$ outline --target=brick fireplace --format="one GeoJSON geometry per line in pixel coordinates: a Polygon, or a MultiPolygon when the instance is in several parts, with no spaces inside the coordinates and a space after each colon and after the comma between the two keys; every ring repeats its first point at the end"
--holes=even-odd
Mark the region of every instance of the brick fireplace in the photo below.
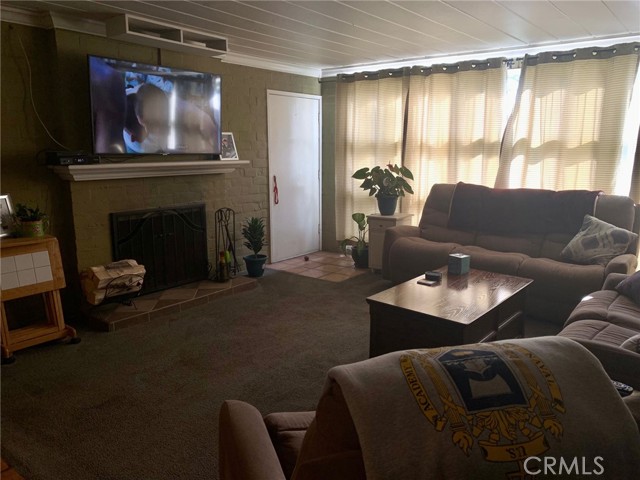
{"type": "Polygon", "coordinates": [[[77,271],[81,271],[89,267],[109,263],[117,259],[113,257],[111,215],[115,212],[135,212],[143,210],[156,210],[169,209],[177,205],[204,205],[205,211],[204,223],[208,259],[215,258],[213,250],[215,243],[214,221],[213,214],[217,209],[227,206],[226,194],[227,188],[226,175],[197,175],[147,178],[110,179],[90,181],[68,181],[73,212],[73,228],[75,243],[77,271]]]}
{"type": "MultiPolygon", "coordinates": [[[[265,208],[252,193],[240,198],[228,193],[237,190],[248,191],[256,178],[257,168],[247,167],[232,172],[217,172],[225,174],[179,174],[130,178],[85,179],[71,178],[59,173],[67,181],[71,203],[77,272],[92,266],[107,264],[119,258],[132,258],[143,264],[148,272],[156,267],[146,255],[147,247],[142,247],[142,257],[133,245],[126,246],[122,243],[116,252],[112,244],[122,233],[124,237],[135,230],[157,237],[151,249],[159,248],[161,260],[166,261],[166,250],[178,250],[180,254],[187,254],[161,266],[158,271],[171,270],[179,264],[199,265],[196,271],[177,271],[180,285],[172,289],[162,274],[145,277],[145,283],[154,284],[155,293],[145,292],[130,305],[113,302],[91,309],[89,319],[96,328],[110,331],[146,322],[153,322],[191,307],[213,301],[221,296],[236,293],[254,287],[256,282],[241,275],[226,283],[211,282],[207,280],[189,280],[207,273],[206,266],[212,259],[217,259],[215,248],[215,211],[224,207],[250,212],[265,208]],[[174,242],[177,233],[195,243],[197,248],[187,248],[185,244],[174,242]],[[119,225],[114,233],[112,218],[117,218],[113,223],[119,225]],[[179,232],[184,228],[192,232],[179,232]]],[[[241,221],[244,216],[238,215],[237,222],[241,221]]],[[[226,165],[231,162],[214,162],[226,165]]],[[[136,165],[136,170],[144,168],[136,165]]]]}

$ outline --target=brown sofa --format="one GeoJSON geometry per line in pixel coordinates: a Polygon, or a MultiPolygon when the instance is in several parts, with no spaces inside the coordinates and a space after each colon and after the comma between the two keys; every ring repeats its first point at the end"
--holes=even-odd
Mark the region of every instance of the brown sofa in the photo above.
{"type": "Polygon", "coordinates": [[[601,290],[588,294],[577,306],[566,321],[563,329],[558,335],[576,340],[592,352],[600,361],[611,378],[620,381],[640,390],[640,305],[627,296],[617,292],[616,287],[627,275],[613,273],[608,276],[601,290]]]}
{"type": "MultiPolygon", "coordinates": [[[[635,393],[623,400],[594,356],[576,342],[559,337],[540,338],[391,353],[360,362],[331,369],[316,411],[271,414],[264,417],[253,405],[237,400],[226,400],[220,410],[219,466],[220,480],[340,480],[445,478],[455,480],[474,478],[506,478],[531,456],[561,457],[568,461],[578,456],[592,468],[595,456],[605,458],[606,478],[630,478],[640,470],[639,395],[635,393]]],[[[540,460],[534,458],[529,467],[535,470],[540,460]]]]}
{"type": "Polygon", "coordinates": [[[450,253],[463,253],[471,255],[471,267],[529,278],[534,280],[527,293],[525,312],[529,317],[555,323],[558,332],[572,310],[586,294],[600,289],[607,275],[613,272],[627,274],[633,272],[637,265],[638,240],[633,241],[624,253],[616,256],[604,265],[570,263],[560,254],[580,229],[586,213],[615,226],[637,233],[640,229],[640,210],[629,197],[599,194],[595,192],[575,191],[557,192],[527,189],[504,190],[460,183],[434,185],[425,203],[418,226],[398,226],[385,230],[382,272],[384,278],[399,283],[446,264],[450,253]]]}

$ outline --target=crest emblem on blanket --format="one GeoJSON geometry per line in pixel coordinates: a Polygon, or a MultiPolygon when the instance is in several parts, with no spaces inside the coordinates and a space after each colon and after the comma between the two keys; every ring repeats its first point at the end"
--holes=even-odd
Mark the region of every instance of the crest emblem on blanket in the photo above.
{"type": "Polygon", "coordinates": [[[439,433],[449,426],[452,442],[469,457],[475,447],[479,448],[485,461],[517,464],[519,470],[506,475],[510,479],[525,478],[524,461],[531,456],[538,456],[549,449],[548,434],[559,440],[562,436],[563,427],[558,417],[565,409],[561,393],[552,373],[534,353],[515,344],[483,344],[453,348],[408,351],[400,357],[401,368],[413,396],[423,414],[439,433]]]}

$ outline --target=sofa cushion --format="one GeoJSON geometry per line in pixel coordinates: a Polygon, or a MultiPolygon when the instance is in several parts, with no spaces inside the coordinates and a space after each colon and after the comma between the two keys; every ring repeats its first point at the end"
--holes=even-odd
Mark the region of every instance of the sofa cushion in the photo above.
{"type": "Polygon", "coordinates": [[[566,320],[565,326],[581,320],[595,320],[604,321],[621,327],[633,329],[640,333],[640,307],[627,297],[618,293],[614,290],[599,290],[587,295],[576,307],[566,320]]]}
{"type": "Polygon", "coordinates": [[[618,295],[608,309],[607,321],[614,324],[625,327],[635,329],[640,333],[640,306],[624,295],[618,295]]]}
{"type": "MultiPolygon", "coordinates": [[[[595,216],[606,222],[628,230],[633,230],[636,213],[635,203],[632,198],[627,196],[611,195],[600,195],[596,203],[595,216]]],[[[638,245],[633,245],[633,249],[627,253],[634,253],[638,245]]]]}
{"type": "Polygon", "coordinates": [[[474,245],[498,252],[515,252],[524,254],[531,257],[539,257],[544,236],[537,234],[507,235],[498,235],[487,233],[478,233],[474,243],[469,243],[457,242],[466,245],[474,245]]]}
{"type": "Polygon", "coordinates": [[[393,262],[389,267],[389,279],[395,283],[401,283],[422,274],[427,270],[432,270],[448,264],[448,257],[458,245],[454,243],[433,242],[419,237],[403,237],[394,242],[389,251],[389,255],[393,258],[393,262]]]}
{"type": "Polygon", "coordinates": [[[540,292],[551,298],[575,299],[575,306],[583,297],[585,292],[591,292],[599,290],[604,280],[604,267],[597,265],[576,265],[544,258],[527,258],[521,263],[517,276],[534,279],[531,290],[535,292],[540,292]]]}
{"type": "Polygon", "coordinates": [[[475,246],[457,246],[453,249],[453,253],[463,253],[471,256],[471,268],[511,275],[517,275],[518,270],[523,261],[530,257],[520,253],[514,253],[498,252],[475,246]]]}
{"type": "Polygon", "coordinates": [[[627,328],[612,324],[608,322],[599,320],[582,320],[571,323],[564,328],[558,335],[576,340],[590,340],[620,347],[624,342],[638,334],[637,330],[627,328]]]}
{"type": "Polygon", "coordinates": [[[419,225],[421,229],[429,225],[436,225],[446,227],[448,222],[452,196],[456,186],[455,184],[433,184],[423,208],[419,225]]]}
{"type": "Polygon", "coordinates": [[[599,290],[591,293],[584,297],[571,313],[565,322],[565,326],[571,323],[582,320],[593,320],[606,321],[609,307],[618,296],[618,293],[612,290],[599,290]]]}
{"type": "Polygon", "coordinates": [[[617,227],[590,215],[585,215],[582,225],[579,231],[563,250],[561,254],[564,259],[571,262],[581,264],[596,264],[605,265],[617,256],[625,253],[631,243],[637,241],[637,235],[625,229],[617,227]]]}
{"type": "Polygon", "coordinates": [[[546,235],[541,247],[540,253],[537,257],[543,257],[558,261],[564,261],[561,255],[562,251],[573,237],[575,234],[557,233],[550,233],[546,235]]]}
{"type": "Polygon", "coordinates": [[[640,270],[632,275],[623,280],[615,287],[617,292],[630,298],[637,304],[640,305],[640,270]]]}
{"type": "Polygon", "coordinates": [[[621,344],[621,348],[637,353],[640,353],[640,333],[630,338],[626,340],[621,344]]]}
{"type": "Polygon", "coordinates": [[[582,320],[570,324],[557,335],[575,340],[583,345],[597,357],[611,378],[631,385],[636,389],[640,390],[640,354],[621,348],[624,342],[636,335],[639,331],[611,324],[605,321],[591,320],[582,320]]]}
{"type": "Polygon", "coordinates": [[[511,234],[531,233],[544,234],[551,232],[574,234],[580,227],[584,214],[594,214],[596,200],[600,192],[596,191],[576,190],[557,191],[538,189],[500,189],[458,182],[453,195],[449,223],[450,228],[496,233],[511,234]]]}
{"type": "Polygon", "coordinates": [[[461,245],[476,244],[476,234],[477,233],[451,229],[435,225],[428,225],[424,228],[421,228],[420,233],[420,237],[434,242],[456,243],[461,245]]]}
{"type": "Polygon", "coordinates": [[[273,413],[264,417],[264,421],[279,459],[284,474],[287,479],[291,478],[293,472],[297,461],[298,454],[300,450],[307,430],[315,416],[315,412],[288,412],[286,413],[273,413]]]}

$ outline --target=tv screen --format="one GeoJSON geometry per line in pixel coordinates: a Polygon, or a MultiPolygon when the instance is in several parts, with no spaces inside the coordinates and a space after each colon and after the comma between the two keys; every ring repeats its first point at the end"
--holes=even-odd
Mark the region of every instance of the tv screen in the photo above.
{"type": "Polygon", "coordinates": [[[144,64],[89,55],[89,66],[91,106],[93,133],[93,152],[98,155],[177,154],[204,154],[219,155],[221,146],[220,109],[221,79],[219,75],[144,64]]]}

